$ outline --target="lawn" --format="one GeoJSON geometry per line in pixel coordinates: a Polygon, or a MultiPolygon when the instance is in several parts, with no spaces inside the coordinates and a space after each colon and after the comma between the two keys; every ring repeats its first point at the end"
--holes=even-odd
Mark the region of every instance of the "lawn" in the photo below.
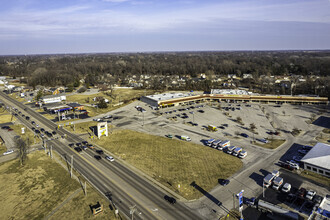
{"type": "Polygon", "coordinates": [[[255,145],[262,146],[260,147],[271,149],[275,149],[280,146],[286,141],[282,139],[270,139],[268,143],[264,144],[263,144],[256,142],[255,145]]]}
{"type": "Polygon", "coordinates": [[[103,137],[99,140],[95,140],[96,143],[144,172],[159,182],[187,199],[197,199],[203,195],[200,192],[190,185],[193,181],[203,189],[209,191],[218,184],[217,182],[218,178],[227,178],[242,168],[242,164],[241,160],[237,158],[214,149],[188,142],[156,136],[129,130],[114,130],[112,134],[107,137],[103,137]]]}
{"type": "Polygon", "coordinates": [[[98,124],[97,123],[96,121],[92,121],[90,122],[85,122],[77,124],[76,123],[74,127],[75,129],[74,131],[73,126],[73,125],[64,126],[65,129],[71,132],[76,132],[74,133],[81,134],[86,133],[88,132],[92,134],[92,130],[88,128],[90,127],[94,127],[98,124]]]}
{"type": "Polygon", "coordinates": [[[7,149],[5,145],[3,144],[1,145],[0,146],[0,155],[2,155],[5,151],[6,153],[7,149]]]}
{"type": "MultiPolygon", "coordinates": [[[[1,108],[0,119],[0,123],[6,123],[11,122],[12,116],[11,114],[6,111],[2,112],[3,111],[1,108]]],[[[15,121],[15,117],[13,117],[14,122],[15,121]]]]}
{"type": "Polygon", "coordinates": [[[23,138],[24,140],[29,141],[30,145],[36,144],[41,142],[41,139],[37,136],[38,137],[34,137],[34,133],[25,126],[21,124],[14,124],[16,125],[12,125],[11,127],[15,133],[23,138]],[[22,134],[22,127],[26,128],[25,129],[25,134],[22,134]]]}
{"type": "Polygon", "coordinates": [[[305,170],[301,172],[301,175],[318,183],[320,183],[325,186],[328,187],[330,187],[330,183],[329,178],[316,173],[309,171],[305,170]]]}
{"type": "MultiPolygon", "coordinates": [[[[77,181],[70,178],[67,171],[54,161],[45,155],[43,151],[38,151],[28,155],[28,160],[26,165],[21,167],[18,160],[14,160],[0,164],[0,173],[1,177],[0,188],[0,207],[1,219],[42,219],[49,215],[53,209],[57,207],[78,189],[80,189],[80,185],[77,181]]],[[[83,191],[81,191],[55,213],[51,219],[93,219],[89,205],[93,205],[98,201],[105,206],[105,212],[97,217],[97,219],[108,217],[113,220],[113,215],[108,207],[109,203],[94,190],[89,187],[87,197],[84,196],[83,191]]]]}
{"type": "Polygon", "coordinates": [[[147,90],[121,89],[115,89],[110,97],[106,92],[101,92],[97,94],[87,95],[80,94],[69,96],[67,98],[67,103],[72,102],[77,102],[81,104],[85,104],[86,106],[84,108],[89,112],[88,116],[92,117],[96,116],[100,114],[106,113],[113,110],[118,108],[121,107],[118,103],[128,103],[146,94],[146,95],[153,94],[154,90],[147,90]],[[100,96],[104,97],[109,100],[109,104],[107,108],[102,109],[90,106],[87,106],[86,104],[90,105],[98,103],[92,100],[95,96],[96,97],[100,96]]]}

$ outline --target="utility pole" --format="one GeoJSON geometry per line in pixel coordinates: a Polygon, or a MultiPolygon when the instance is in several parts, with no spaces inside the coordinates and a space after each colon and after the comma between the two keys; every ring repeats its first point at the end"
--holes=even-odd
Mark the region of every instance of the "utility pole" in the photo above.
{"type": "Polygon", "coordinates": [[[132,216],[131,215],[131,220],[133,220],[134,213],[136,210],[136,205],[135,205],[131,207],[130,208],[130,213],[132,216]]]}
{"type": "Polygon", "coordinates": [[[87,196],[87,191],[86,182],[85,180],[84,188],[85,196],[87,196]]]}
{"type": "Polygon", "coordinates": [[[50,146],[50,154],[51,160],[53,158],[52,151],[52,146],[50,146]]]}
{"type": "Polygon", "coordinates": [[[144,126],[144,112],[142,112],[143,116],[143,125],[141,126],[144,126]]]}
{"type": "Polygon", "coordinates": [[[71,155],[71,162],[70,175],[71,179],[72,178],[72,174],[73,160],[73,155],[71,155]]]}

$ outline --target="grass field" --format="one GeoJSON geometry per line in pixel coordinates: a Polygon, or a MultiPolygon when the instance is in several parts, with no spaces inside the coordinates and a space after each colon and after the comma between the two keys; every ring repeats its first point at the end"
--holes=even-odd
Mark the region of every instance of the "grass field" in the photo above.
{"type": "Polygon", "coordinates": [[[279,139],[271,139],[273,140],[269,140],[269,142],[265,144],[262,144],[257,142],[254,144],[265,148],[271,149],[275,149],[280,146],[285,142],[285,140],[279,139]]]}
{"type": "Polygon", "coordinates": [[[0,146],[0,155],[2,155],[5,151],[6,153],[7,149],[5,145],[3,144],[1,145],[0,146]]]}
{"type": "Polygon", "coordinates": [[[121,102],[128,103],[140,97],[145,94],[148,95],[153,93],[154,91],[153,90],[149,90],[145,91],[145,90],[123,89],[117,89],[113,91],[113,98],[105,93],[101,92],[97,94],[87,95],[80,94],[69,96],[67,98],[67,102],[77,102],[81,104],[98,104],[92,100],[95,97],[101,96],[104,97],[109,100],[110,103],[107,108],[102,109],[89,106],[85,106],[85,108],[89,113],[88,115],[91,117],[97,116],[97,115],[105,113],[118,108],[121,106],[117,106],[115,105],[121,102]]]}
{"type": "Polygon", "coordinates": [[[75,129],[74,131],[73,126],[69,125],[70,126],[65,126],[64,128],[69,131],[72,132],[74,132],[78,134],[87,133],[87,132],[92,133],[92,131],[88,128],[91,127],[96,126],[97,124],[96,120],[91,122],[85,122],[77,124],[75,124],[75,129]]]}
{"type": "Polygon", "coordinates": [[[329,178],[318,174],[310,171],[304,170],[305,171],[301,172],[301,175],[307,178],[315,181],[316,182],[323,184],[325,186],[330,187],[330,183],[329,178]]]}
{"type": "MultiPolygon", "coordinates": [[[[11,114],[6,111],[3,111],[3,109],[0,110],[1,111],[0,114],[0,123],[6,123],[11,122],[12,116],[11,114]]],[[[15,121],[15,117],[13,117],[13,121],[15,121]]]]}
{"type": "MultiPolygon", "coordinates": [[[[56,207],[64,201],[74,192],[82,186],[75,180],[71,179],[67,172],[58,164],[45,155],[42,150],[28,155],[28,160],[26,166],[20,167],[18,160],[15,160],[0,164],[0,173],[1,177],[0,186],[0,207],[1,219],[43,219],[56,207]]],[[[114,219],[113,214],[108,207],[109,203],[94,190],[89,187],[87,198],[83,194],[82,190],[71,200],[62,207],[53,215],[51,219],[94,219],[91,213],[89,205],[93,205],[98,201],[105,206],[105,212],[95,219],[105,219],[103,218],[114,219]]]]}
{"type": "Polygon", "coordinates": [[[139,169],[167,187],[181,195],[187,199],[196,199],[202,196],[200,192],[190,185],[193,181],[203,189],[208,191],[218,184],[218,178],[227,178],[239,170],[242,166],[242,162],[237,158],[216,150],[203,146],[191,143],[137,132],[128,130],[114,130],[112,134],[95,141],[98,144],[139,169]]]}
{"type": "Polygon", "coordinates": [[[29,141],[30,145],[32,145],[36,143],[36,144],[41,142],[41,139],[39,137],[35,137],[34,139],[34,133],[30,130],[25,127],[27,126],[23,126],[22,124],[14,124],[16,125],[12,125],[11,127],[15,133],[23,138],[24,140],[29,141]],[[25,134],[22,134],[22,127],[24,127],[25,129],[25,134]],[[35,139],[35,143],[34,141],[35,139]]]}

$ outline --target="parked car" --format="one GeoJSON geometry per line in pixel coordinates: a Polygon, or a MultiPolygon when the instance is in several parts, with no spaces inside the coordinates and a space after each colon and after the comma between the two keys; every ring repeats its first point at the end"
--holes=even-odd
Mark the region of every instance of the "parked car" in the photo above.
{"type": "Polygon", "coordinates": [[[287,161],[288,164],[295,169],[299,169],[299,166],[295,161],[291,160],[292,161],[287,161]]]}
{"type": "Polygon", "coordinates": [[[302,155],[305,155],[309,152],[306,150],[298,150],[298,153],[302,155]]]}
{"type": "Polygon", "coordinates": [[[2,126],[1,129],[9,129],[11,127],[7,126],[2,126]]]}
{"type": "Polygon", "coordinates": [[[306,193],[306,197],[308,200],[312,200],[316,193],[316,192],[312,190],[308,190],[307,195],[306,193]]]}
{"type": "Polygon", "coordinates": [[[300,162],[302,158],[301,156],[293,156],[293,160],[297,162],[300,162]]]}
{"type": "Polygon", "coordinates": [[[306,189],[304,188],[300,188],[298,192],[297,191],[297,196],[301,198],[304,198],[306,194],[306,189]]]}
{"type": "Polygon", "coordinates": [[[9,150],[5,152],[4,151],[3,155],[6,155],[10,154],[14,152],[14,150],[9,150]]]}
{"type": "Polygon", "coordinates": [[[267,143],[270,142],[266,139],[262,138],[260,139],[256,139],[259,141],[263,143],[267,143]]]}
{"type": "Polygon", "coordinates": [[[164,199],[170,203],[171,204],[175,204],[176,203],[176,199],[172,197],[166,195],[165,194],[164,199]]]}
{"type": "Polygon", "coordinates": [[[74,143],[70,143],[69,146],[69,147],[73,147],[75,144],[74,143]]]}
{"type": "Polygon", "coordinates": [[[312,200],[315,204],[316,205],[318,205],[322,202],[323,198],[323,197],[319,195],[315,195],[312,200]]]}
{"type": "Polygon", "coordinates": [[[167,134],[166,137],[169,138],[173,138],[173,135],[171,134],[167,134]]]}
{"type": "Polygon", "coordinates": [[[245,133],[241,133],[241,136],[246,138],[250,137],[245,133]]]}
{"type": "Polygon", "coordinates": [[[306,145],[301,148],[304,150],[310,150],[314,147],[312,146],[306,145]]]}
{"type": "Polygon", "coordinates": [[[288,193],[289,191],[290,193],[291,188],[291,184],[289,183],[285,183],[282,188],[282,190],[281,188],[282,192],[288,193]]]}
{"type": "Polygon", "coordinates": [[[218,183],[223,186],[225,186],[229,184],[231,182],[227,179],[218,179],[218,183]]]}

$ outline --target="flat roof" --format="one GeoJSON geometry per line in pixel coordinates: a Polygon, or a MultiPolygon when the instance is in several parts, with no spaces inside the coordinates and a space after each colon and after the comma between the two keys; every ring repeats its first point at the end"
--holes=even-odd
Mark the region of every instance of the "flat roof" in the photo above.
{"type": "Polygon", "coordinates": [[[74,108],[77,107],[81,107],[84,106],[78,103],[68,103],[67,105],[74,108]]]}
{"type": "Polygon", "coordinates": [[[330,145],[322,143],[317,143],[301,160],[302,162],[317,166],[323,168],[330,170],[330,145]]]}
{"type": "Polygon", "coordinates": [[[44,99],[47,98],[45,99],[49,98],[53,98],[57,97],[66,96],[66,94],[62,93],[63,94],[49,95],[47,95],[40,98],[42,99],[44,99]]]}
{"type": "Polygon", "coordinates": [[[245,90],[233,89],[211,89],[211,94],[220,94],[231,95],[229,94],[234,95],[249,95],[253,93],[251,92],[249,92],[245,90]]]}
{"type": "Polygon", "coordinates": [[[189,93],[164,93],[162,94],[161,94],[145,96],[146,97],[155,101],[162,101],[169,100],[173,99],[180,98],[188,97],[196,95],[197,94],[189,93]]]}

